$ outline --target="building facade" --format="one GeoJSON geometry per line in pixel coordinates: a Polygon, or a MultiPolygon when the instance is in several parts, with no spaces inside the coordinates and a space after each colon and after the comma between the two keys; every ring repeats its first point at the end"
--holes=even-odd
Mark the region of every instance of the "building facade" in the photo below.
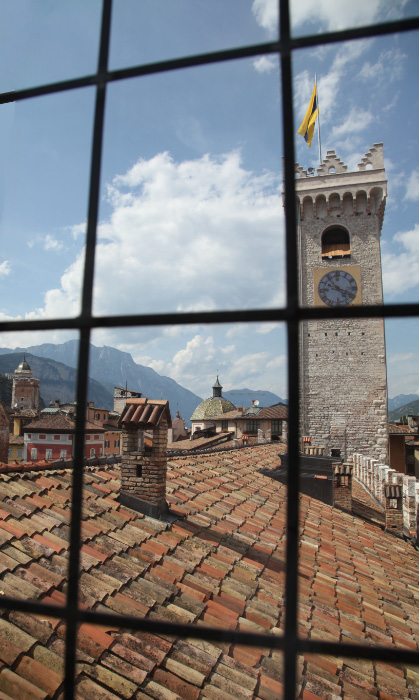
{"type": "Polygon", "coordinates": [[[37,412],[39,408],[39,394],[40,380],[33,377],[31,368],[25,359],[19,365],[13,374],[12,399],[11,405],[13,411],[19,410],[32,409],[37,412]]]}
{"type": "MultiPolygon", "coordinates": [[[[75,429],[75,418],[63,413],[46,414],[24,427],[24,461],[32,461],[45,460],[52,461],[72,459],[75,429]]],[[[85,422],[85,459],[104,456],[104,431],[101,427],[85,422]]]]}
{"type": "MultiPolygon", "coordinates": [[[[383,303],[380,240],[387,191],[382,144],[375,144],[362,159],[355,172],[349,172],[333,151],[328,151],[316,175],[311,176],[296,163],[296,185],[298,212],[298,237],[300,276],[300,302],[302,306],[325,308],[383,303]]],[[[384,324],[383,319],[329,319],[303,322],[300,336],[301,381],[300,385],[301,435],[310,437],[312,444],[324,447],[326,455],[346,458],[355,452],[366,453],[387,464],[388,457],[386,366],[384,324]]]]}

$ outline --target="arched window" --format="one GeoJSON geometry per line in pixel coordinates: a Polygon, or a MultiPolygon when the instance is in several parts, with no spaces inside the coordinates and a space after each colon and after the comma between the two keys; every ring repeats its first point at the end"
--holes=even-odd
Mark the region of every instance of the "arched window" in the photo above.
{"type": "Polygon", "coordinates": [[[326,259],[350,257],[350,241],[348,232],[341,228],[331,228],[323,233],[322,240],[322,258],[326,259]]]}

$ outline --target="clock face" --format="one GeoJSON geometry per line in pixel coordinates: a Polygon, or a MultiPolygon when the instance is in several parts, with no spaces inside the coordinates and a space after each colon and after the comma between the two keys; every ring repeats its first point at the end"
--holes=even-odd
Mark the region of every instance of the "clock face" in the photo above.
{"type": "Polygon", "coordinates": [[[358,290],[357,284],[353,276],[348,272],[344,270],[332,270],[322,277],[318,285],[318,293],[321,300],[326,304],[330,306],[345,306],[351,303],[356,297],[358,290]]]}

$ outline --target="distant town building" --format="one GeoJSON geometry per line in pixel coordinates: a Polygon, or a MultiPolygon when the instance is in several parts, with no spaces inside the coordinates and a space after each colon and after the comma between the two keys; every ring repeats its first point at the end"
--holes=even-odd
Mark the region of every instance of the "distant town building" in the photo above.
{"type": "MultiPolygon", "coordinates": [[[[30,423],[23,428],[24,436],[24,461],[32,461],[45,460],[54,461],[71,459],[73,455],[73,447],[75,431],[75,417],[61,412],[43,415],[39,419],[30,423]]],[[[85,458],[100,457],[104,455],[104,429],[86,421],[85,426],[85,458]]]]}
{"type": "Polygon", "coordinates": [[[114,389],[114,411],[120,415],[122,414],[128,399],[141,398],[142,394],[140,392],[122,387],[115,386],[114,389]]]}
{"type": "Polygon", "coordinates": [[[13,412],[19,411],[27,409],[32,409],[38,412],[39,406],[39,392],[40,380],[33,377],[31,368],[26,360],[27,359],[23,359],[16,369],[13,376],[12,396],[11,407],[13,412]]]}
{"type": "Polygon", "coordinates": [[[215,432],[214,427],[213,417],[226,413],[235,409],[234,404],[230,401],[222,396],[222,387],[217,376],[215,384],[213,386],[213,396],[201,402],[194,411],[191,417],[191,437],[198,433],[201,434],[207,432],[215,432]]]}
{"type": "Polygon", "coordinates": [[[233,438],[237,438],[242,440],[248,438],[262,438],[268,442],[275,441],[287,442],[288,430],[288,407],[281,404],[268,407],[262,407],[254,405],[249,408],[241,407],[215,417],[212,419],[215,427],[215,434],[223,432],[230,433],[233,438]]]}
{"type": "Polygon", "coordinates": [[[94,402],[88,402],[86,409],[86,421],[94,425],[97,425],[104,429],[104,455],[113,455],[120,454],[121,434],[121,430],[118,426],[120,415],[114,411],[106,409],[95,407],[94,402]]]}

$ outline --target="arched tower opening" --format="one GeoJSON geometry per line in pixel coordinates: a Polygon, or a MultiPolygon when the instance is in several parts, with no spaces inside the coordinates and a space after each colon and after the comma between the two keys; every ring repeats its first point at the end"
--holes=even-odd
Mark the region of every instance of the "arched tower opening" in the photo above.
{"type": "Polygon", "coordinates": [[[350,258],[350,239],[348,231],[342,227],[332,227],[323,232],[322,237],[322,259],[346,258],[350,258]]]}

